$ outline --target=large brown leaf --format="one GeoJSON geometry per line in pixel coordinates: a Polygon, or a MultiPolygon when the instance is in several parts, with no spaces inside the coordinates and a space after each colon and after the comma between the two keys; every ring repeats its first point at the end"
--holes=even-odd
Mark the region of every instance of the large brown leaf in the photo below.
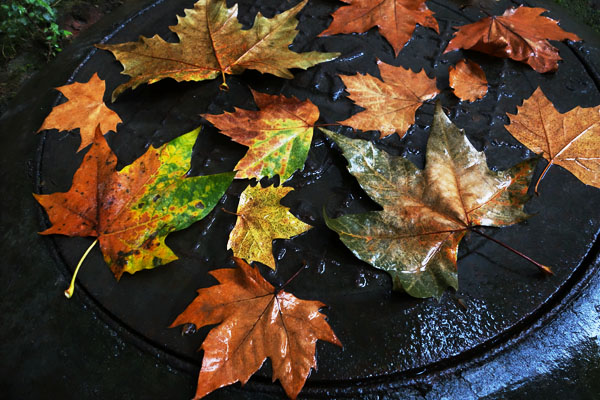
{"type": "Polygon", "coordinates": [[[195,177],[187,177],[192,151],[199,128],[158,148],[151,147],[142,157],[120,171],[116,170],[117,158],[107,144],[100,130],[96,131],[95,139],[75,175],[69,192],[38,195],[33,195],[47,212],[52,225],[40,234],[58,234],[70,236],[97,237],[105,260],[118,280],[124,272],[132,273],[165,264],[178,258],[165,243],[165,238],[171,232],[185,228],[208,214],[216,204],[233,179],[233,173],[227,173],[195,177]]]}
{"type": "Polygon", "coordinates": [[[202,366],[198,379],[198,387],[194,399],[198,399],[219,388],[237,382],[246,383],[252,374],[260,368],[267,357],[271,360],[274,380],[278,379],[289,397],[295,399],[302,388],[312,368],[316,368],[315,346],[318,339],[341,346],[340,342],[327,323],[324,315],[318,311],[324,304],[317,301],[302,300],[282,290],[277,290],[261,276],[257,267],[253,268],[241,259],[234,258],[238,268],[210,271],[211,275],[219,281],[220,285],[198,290],[198,296],[170,326],[192,323],[198,327],[219,324],[209,332],[201,347],[204,352],[202,366]]]}
{"type": "MultiPolygon", "coordinates": [[[[600,188],[600,106],[589,108],[576,107],[564,114],[559,113],[545,96],[539,87],[529,99],[525,100],[522,106],[518,107],[516,115],[510,115],[510,124],[506,128],[514,137],[534,152],[542,154],[549,162],[541,176],[540,180],[544,177],[549,168],[554,164],[562,166],[571,172],[579,179],[586,184],[600,188]]],[[[539,182],[536,186],[536,193],[539,182]]]]}
{"type": "Polygon", "coordinates": [[[301,101],[293,97],[289,98],[279,95],[270,95],[252,91],[257,106],[259,111],[236,109],[234,113],[227,112],[220,115],[203,114],[202,116],[235,141],[249,147],[248,153],[238,162],[235,168],[237,172],[236,178],[253,178],[272,177],[279,174],[281,181],[285,181],[296,171],[304,166],[310,147],[314,129],[313,125],[319,117],[319,109],[309,100],[301,101]]]}
{"type": "Polygon", "coordinates": [[[517,8],[510,8],[501,16],[491,16],[471,24],[460,26],[444,53],[459,49],[470,49],[498,57],[508,58],[526,63],[539,73],[554,71],[558,68],[558,61],[561,60],[558,49],[551,45],[548,40],[554,40],[561,41],[567,39],[575,41],[581,40],[577,35],[565,31],[558,26],[557,21],[541,15],[546,9],[521,6],[517,8]]]}
{"type": "Polygon", "coordinates": [[[341,122],[341,123],[363,131],[372,130],[379,130],[381,138],[396,133],[402,138],[410,126],[414,123],[416,110],[426,101],[434,98],[439,92],[436,87],[436,79],[430,79],[423,70],[417,74],[410,70],[389,65],[378,61],[381,76],[381,80],[370,75],[340,76],[346,86],[352,100],[364,110],[341,122]]]}
{"type": "Polygon", "coordinates": [[[96,129],[99,125],[102,134],[116,130],[117,125],[122,122],[119,116],[105,105],[103,98],[105,90],[105,82],[95,73],[87,83],[75,83],[55,88],[66,97],[68,101],[54,107],[37,132],[48,129],[57,129],[61,131],[67,131],[78,129],[81,137],[81,143],[77,151],[80,151],[92,143],[96,129]]]}
{"type": "Polygon", "coordinates": [[[333,22],[320,36],[332,35],[342,33],[363,33],[376,26],[378,27],[381,34],[393,46],[396,57],[412,36],[417,24],[433,29],[439,34],[439,26],[432,13],[427,7],[424,0],[341,0],[351,5],[341,7],[333,13],[333,22]]]}
{"type": "Polygon", "coordinates": [[[348,168],[368,195],[383,207],[383,211],[346,215],[333,219],[325,215],[326,224],[339,234],[341,240],[357,257],[370,264],[386,271],[392,276],[394,288],[403,290],[415,297],[439,297],[448,286],[458,288],[456,261],[459,242],[467,232],[477,226],[501,227],[519,222],[529,217],[522,208],[529,198],[527,192],[536,159],[525,161],[506,171],[494,172],[487,167],[485,155],[474,148],[461,130],[451,123],[438,103],[427,147],[425,170],[419,170],[407,159],[390,155],[366,141],[348,138],[332,132],[327,132],[341,148],[349,164],[348,168]]]}
{"type": "Polygon", "coordinates": [[[250,29],[244,30],[237,19],[238,4],[228,9],[225,0],[200,0],[195,3],[194,8],[185,11],[185,17],[178,16],[178,24],[169,28],[181,39],[179,43],[168,43],[157,35],[150,38],[140,37],[139,41],[113,45],[98,45],[100,49],[110,50],[124,66],[123,74],[131,76],[131,80],[117,87],[113,93],[113,100],[126,89],[135,88],[144,82],[150,84],[166,78],[172,78],[178,81],[201,81],[222,76],[224,88],[226,74],[240,74],[247,68],[289,79],[293,77],[289,69],[294,68],[306,69],[322,62],[329,61],[337,57],[340,53],[323,53],[315,52],[297,53],[288,48],[299,31],[295,29],[299,21],[295,17],[306,4],[308,0],[303,1],[294,7],[271,18],[265,18],[259,13],[250,29]]]}

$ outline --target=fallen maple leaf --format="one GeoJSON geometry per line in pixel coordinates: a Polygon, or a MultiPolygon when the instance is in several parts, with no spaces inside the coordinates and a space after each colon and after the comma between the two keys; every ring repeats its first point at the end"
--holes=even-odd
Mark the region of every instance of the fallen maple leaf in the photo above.
{"type": "Polygon", "coordinates": [[[449,82],[454,91],[454,94],[460,99],[472,102],[482,98],[487,94],[488,88],[488,84],[484,72],[479,65],[469,60],[462,60],[457,63],[455,67],[451,66],[449,70],[449,82]]]}
{"type": "Polygon", "coordinates": [[[320,63],[332,60],[340,54],[315,52],[295,53],[288,48],[297,34],[296,28],[298,21],[295,17],[306,4],[308,0],[303,1],[294,7],[269,19],[258,13],[251,29],[244,30],[237,20],[237,4],[228,10],[225,0],[198,0],[192,9],[187,9],[184,17],[178,16],[178,24],[169,28],[180,38],[180,43],[168,43],[157,35],[150,38],[140,37],[139,41],[112,45],[96,45],[100,48],[111,51],[124,66],[123,74],[131,76],[131,80],[117,87],[113,93],[113,100],[126,89],[135,88],[144,82],[150,84],[166,78],[172,78],[179,82],[184,81],[201,81],[222,76],[224,89],[227,87],[224,74],[240,74],[247,68],[289,79],[293,78],[289,68],[306,69],[320,63]]]}
{"type": "Polygon", "coordinates": [[[564,114],[559,113],[545,96],[539,87],[529,99],[525,100],[522,106],[518,107],[515,115],[510,114],[510,124],[506,128],[514,137],[535,153],[541,153],[549,162],[538,180],[535,188],[536,194],[539,183],[551,166],[555,164],[562,166],[571,172],[584,183],[600,188],[600,106],[589,108],[576,107],[564,114]]]}
{"type": "Polygon", "coordinates": [[[547,41],[554,40],[561,41],[567,39],[575,41],[581,40],[577,35],[563,30],[557,25],[557,21],[540,15],[547,9],[520,6],[516,8],[508,8],[502,16],[491,16],[471,24],[460,26],[454,37],[448,45],[444,53],[463,48],[474,50],[497,57],[508,58],[529,64],[535,71],[542,73],[554,71],[558,68],[558,61],[561,60],[558,50],[547,41]]]}
{"type": "Polygon", "coordinates": [[[327,131],[343,151],[349,162],[349,169],[369,196],[382,206],[384,210],[344,216],[332,219],[325,215],[327,226],[339,234],[341,240],[358,258],[392,275],[394,289],[402,289],[414,297],[440,297],[447,286],[458,288],[456,265],[458,245],[466,232],[480,225],[500,227],[520,222],[529,216],[522,209],[529,197],[527,192],[536,159],[525,161],[506,171],[494,172],[487,167],[485,154],[475,150],[466,137],[446,116],[438,102],[427,147],[425,170],[420,170],[405,158],[392,156],[376,147],[370,142],[349,138],[327,131]]]}
{"type": "Polygon", "coordinates": [[[385,37],[392,46],[396,56],[410,39],[415,29],[417,24],[433,29],[439,34],[439,26],[432,13],[427,7],[424,0],[341,0],[351,5],[341,7],[332,14],[333,21],[329,27],[318,36],[324,36],[342,33],[363,33],[376,26],[378,27],[381,35],[385,37]]]}
{"type": "Polygon", "coordinates": [[[81,143],[78,152],[92,143],[97,126],[99,126],[102,134],[116,130],[117,125],[122,122],[118,114],[107,107],[103,100],[105,89],[105,82],[95,73],[87,83],[75,83],[55,88],[66,97],[68,101],[54,107],[37,132],[48,129],[57,129],[61,131],[69,131],[79,128],[81,143]]]}
{"type": "Polygon", "coordinates": [[[241,259],[233,258],[239,268],[214,270],[209,273],[221,283],[216,286],[198,290],[198,296],[173,323],[171,327],[187,323],[193,324],[197,327],[220,324],[209,332],[201,347],[204,353],[195,399],[199,399],[216,389],[239,381],[244,385],[253,373],[259,369],[267,357],[271,359],[274,380],[278,379],[289,397],[295,399],[302,388],[312,368],[316,368],[315,346],[318,339],[341,346],[340,342],[326,321],[325,316],[318,310],[325,306],[322,302],[302,300],[280,289],[276,289],[261,276],[257,267],[253,268],[241,259]]]}
{"type": "Polygon", "coordinates": [[[382,80],[370,75],[340,76],[346,87],[351,99],[358,105],[366,109],[339,123],[364,131],[371,130],[380,131],[381,138],[397,132],[401,138],[415,121],[415,111],[426,101],[432,99],[439,93],[436,87],[436,81],[427,77],[425,71],[416,73],[401,67],[395,67],[378,61],[382,80]]]}
{"type": "Polygon", "coordinates": [[[276,187],[271,186],[263,188],[258,185],[254,187],[248,186],[241,195],[237,212],[238,218],[236,224],[229,237],[227,248],[233,250],[234,256],[251,261],[258,261],[275,270],[276,266],[272,251],[272,240],[277,239],[287,239],[303,233],[313,227],[296,218],[287,207],[281,205],[279,201],[294,189],[280,186],[276,187]]]}
{"type": "Polygon", "coordinates": [[[33,194],[37,200],[45,209],[53,225],[40,234],[60,234],[70,236],[97,237],[105,260],[118,280],[124,272],[130,273],[164,264],[178,258],[163,242],[170,232],[183,229],[207,215],[214,207],[232,181],[234,173],[226,173],[206,176],[186,177],[194,144],[200,127],[158,148],[150,148],[140,159],[116,172],[117,159],[98,129],[91,147],[73,178],[72,186],[68,192],[43,195],[33,194]]]}
{"type": "Polygon", "coordinates": [[[236,109],[234,113],[225,113],[221,115],[213,115],[203,114],[202,116],[235,141],[249,147],[247,154],[239,161],[235,168],[237,172],[236,178],[253,178],[272,177],[279,173],[281,181],[285,181],[297,170],[303,167],[307,157],[313,134],[313,125],[319,117],[319,109],[309,100],[301,101],[293,97],[289,98],[279,95],[269,95],[252,91],[256,104],[260,110],[256,111],[236,109]]]}

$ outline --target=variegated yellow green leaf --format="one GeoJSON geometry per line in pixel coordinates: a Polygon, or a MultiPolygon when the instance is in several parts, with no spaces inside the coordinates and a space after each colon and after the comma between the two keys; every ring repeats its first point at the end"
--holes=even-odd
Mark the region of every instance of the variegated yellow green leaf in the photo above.
{"type": "Polygon", "coordinates": [[[506,171],[494,172],[487,167],[485,155],[474,148],[461,130],[451,123],[438,103],[427,148],[425,169],[421,171],[405,158],[392,156],[376,147],[370,142],[347,138],[341,135],[326,131],[342,150],[349,163],[349,169],[369,196],[383,207],[383,211],[376,211],[360,214],[347,215],[334,219],[325,216],[327,226],[338,233],[346,246],[360,259],[387,272],[392,276],[394,288],[403,290],[415,297],[439,297],[448,286],[458,288],[456,261],[459,243],[467,231],[476,226],[504,226],[520,222],[529,216],[522,210],[529,197],[527,192],[536,159],[527,160],[506,171]]]}
{"type": "Polygon", "coordinates": [[[98,45],[100,49],[110,50],[124,66],[123,74],[130,76],[131,80],[119,86],[113,93],[113,100],[126,89],[135,88],[144,82],[150,84],[166,78],[172,78],[178,81],[201,81],[222,76],[225,85],[225,74],[240,74],[247,68],[289,79],[293,77],[289,69],[294,68],[306,69],[320,63],[332,60],[340,54],[315,52],[297,53],[290,50],[289,46],[299,32],[295,29],[299,21],[295,17],[306,4],[308,0],[303,1],[294,7],[271,18],[265,18],[259,13],[250,29],[243,29],[237,18],[238,4],[228,9],[225,0],[200,0],[195,3],[194,8],[185,11],[185,17],[178,17],[178,24],[169,28],[181,39],[179,43],[169,43],[157,35],[150,38],[140,37],[139,41],[113,45],[98,45]]]}
{"type": "Polygon", "coordinates": [[[97,236],[105,260],[118,279],[125,272],[131,273],[164,264],[178,258],[163,242],[170,232],[183,229],[207,215],[217,203],[233,179],[234,173],[227,173],[195,177],[187,177],[193,146],[200,129],[196,129],[158,148],[150,148],[142,157],[120,171],[116,171],[116,158],[98,129],[92,145],[74,176],[72,186],[69,192],[35,196],[48,213],[52,226],[41,234],[61,234],[71,236],[97,236]]]}
{"type": "Polygon", "coordinates": [[[230,234],[227,248],[233,250],[234,256],[250,261],[258,261],[275,270],[275,262],[272,252],[272,240],[277,239],[287,239],[309,230],[311,226],[301,221],[289,212],[288,208],[280,204],[280,200],[294,189],[287,187],[271,187],[262,188],[258,185],[254,187],[248,186],[241,195],[237,212],[238,218],[235,226],[230,234]]]}
{"type": "Polygon", "coordinates": [[[257,178],[279,176],[282,181],[286,180],[297,170],[302,168],[306,160],[313,136],[313,125],[319,117],[319,109],[309,100],[301,101],[293,97],[289,98],[278,95],[269,95],[252,91],[253,95],[259,111],[236,109],[234,113],[226,113],[219,115],[202,115],[210,122],[228,136],[238,143],[248,146],[249,150],[236,166],[237,173],[236,178],[257,178]]]}

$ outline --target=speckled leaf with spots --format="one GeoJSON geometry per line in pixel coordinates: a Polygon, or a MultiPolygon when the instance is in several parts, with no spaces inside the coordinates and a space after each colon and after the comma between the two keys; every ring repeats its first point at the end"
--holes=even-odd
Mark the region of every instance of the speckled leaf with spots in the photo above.
{"type": "Polygon", "coordinates": [[[45,234],[60,234],[70,236],[97,237],[105,260],[118,280],[124,272],[132,273],[165,264],[178,258],[165,244],[165,238],[171,232],[185,228],[208,214],[214,207],[233,179],[233,172],[206,176],[187,177],[193,147],[200,129],[196,129],[158,148],[151,148],[140,158],[120,171],[116,170],[117,159],[99,130],[97,130],[92,146],[73,178],[72,187],[68,192],[34,196],[47,212],[53,226],[40,233],[45,234]]]}
{"type": "Polygon", "coordinates": [[[237,172],[236,178],[257,178],[279,176],[282,181],[286,180],[296,171],[303,167],[309,151],[314,130],[313,125],[319,117],[319,109],[309,100],[301,101],[293,97],[289,98],[281,95],[269,95],[252,91],[257,106],[259,111],[236,109],[234,113],[227,112],[220,115],[213,115],[203,114],[205,118],[233,140],[249,147],[248,153],[238,162],[235,168],[237,172]]]}

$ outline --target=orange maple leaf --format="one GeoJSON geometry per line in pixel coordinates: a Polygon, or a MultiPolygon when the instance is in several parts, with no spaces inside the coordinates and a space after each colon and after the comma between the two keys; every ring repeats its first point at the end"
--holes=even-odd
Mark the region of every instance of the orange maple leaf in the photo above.
{"type": "Polygon", "coordinates": [[[329,27],[318,36],[324,36],[342,33],[363,33],[376,26],[378,27],[381,35],[385,37],[394,49],[396,57],[403,47],[410,39],[417,24],[433,29],[439,34],[439,26],[432,13],[427,7],[424,0],[341,0],[351,5],[341,7],[333,13],[333,21],[329,27]]]}
{"type": "Polygon", "coordinates": [[[116,130],[117,125],[122,122],[118,114],[107,107],[103,100],[105,89],[105,82],[95,73],[87,83],[75,83],[55,88],[66,97],[68,101],[54,107],[37,132],[48,129],[57,129],[61,131],[69,131],[79,128],[81,143],[78,152],[92,143],[96,128],[99,124],[102,134],[116,130]]]}
{"type": "Polygon", "coordinates": [[[381,138],[397,132],[402,138],[410,126],[414,123],[416,110],[426,101],[434,98],[439,92],[436,87],[436,79],[430,79],[424,71],[416,73],[406,69],[389,65],[378,60],[382,80],[369,75],[340,76],[346,86],[352,100],[358,105],[366,109],[339,123],[364,131],[371,130],[380,131],[381,138]]]}
{"type": "Polygon", "coordinates": [[[539,87],[529,99],[525,99],[522,106],[518,107],[518,114],[510,115],[510,124],[506,128],[514,137],[534,152],[541,153],[549,162],[540,177],[535,187],[536,194],[539,183],[551,166],[555,164],[563,167],[571,172],[584,183],[600,188],[600,106],[589,108],[577,107],[563,114],[558,112],[539,87]]]}
{"type": "Polygon", "coordinates": [[[575,41],[581,40],[577,35],[565,31],[557,25],[557,21],[540,15],[547,9],[522,6],[506,10],[502,16],[491,16],[471,24],[460,26],[454,37],[450,42],[444,53],[460,49],[470,49],[498,57],[507,58],[526,63],[539,73],[554,71],[558,68],[558,61],[561,60],[558,49],[551,45],[547,40],[555,40],[559,41],[567,39],[575,41]]]}
{"type": "Polygon", "coordinates": [[[278,379],[289,397],[294,400],[302,388],[312,368],[316,368],[315,346],[318,338],[340,346],[340,342],[326,321],[325,315],[318,311],[325,305],[321,302],[302,300],[280,289],[276,289],[261,276],[257,267],[253,268],[241,259],[233,258],[239,268],[231,269],[221,269],[209,272],[221,283],[215,286],[198,290],[198,296],[173,323],[171,327],[187,323],[193,324],[197,327],[220,324],[210,331],[201,347],[204,353],[195,400],[219,388],[239,381],[243,384],[259,369],[268,356],[271,360],[274,380],[278,379]]]}
{"type": "Polygon", "coordinates": [[[450,87],[452,87],[456,96],[462,100],[466,100],[472,102],[482,98],[487,94],[488,88],[488,84],[484,72],[479,65],[469,60],[462,60],[454,66],[451,66],[449,70],[449,79],[450,87]]]}

